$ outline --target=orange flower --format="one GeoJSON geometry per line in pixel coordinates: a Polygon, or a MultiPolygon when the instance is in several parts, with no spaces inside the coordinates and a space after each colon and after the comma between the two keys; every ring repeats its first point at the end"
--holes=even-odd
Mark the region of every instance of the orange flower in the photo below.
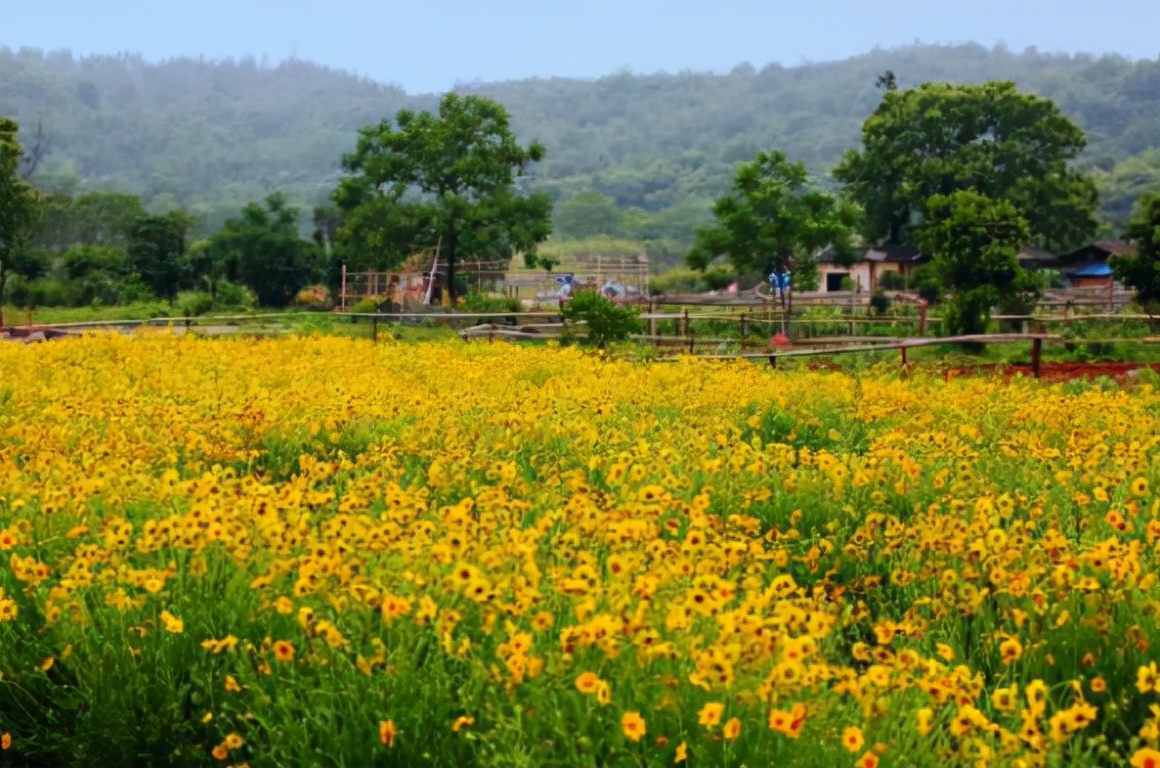
{"type": "Polygon", "coordinates": [[[878,768],[880,762],[879,757],[870,751],[867,751],[859,758],[855,764],[856,768],[878,768]]]}
{"type": "Polygon", "coordinates": [[[471,716],[459,716],[453,723],[451,727],[453,732],[459,732],[462,728],[472,726],[475,722],[475,718],[471,716]]]}
{"type": "Polygon", "coordinates": [[[723,729],[723,735],[726,740],[734,740],[739,736],[741,729],[741,722],[736,716],[727,721],[723,729]]]}
{"type": "Polygon", "coordinates": [[[0,749],[6,750],[10,749],[12,742],[12,737],[10,733],[6,732],[0,735],[0,749]]]}
{"type": "Polygon", "coordinates": [[[621,720],[622,730],[625,737],[635,742],[639,742],[646,732],[646,721],[640,716],[639,712],[632,711],[623,713],[621,720]]]}
{"type": "Polygon", "coordinates": [[[280,662],[289,662],[293,660],[295,655],[295,647],[288,641],[281,640],[273,643],[273,649],[276,660],[280,662]]]}
{"type": "Polygon", "coordinates": [[[229,755],[228,749],[224,743],[222,743],[214,747],[211,753],[214,758],[219,761],[225,761],[229,755]]]}
{"type": "Polygon", "coordinates": [[[853,726],[847,728],[843,731],[842,738],[842,744],[845,749],[851,753],[857,753],[864,745],[864,737],[860,728],[853,726]]]}
{"type": "Polygon", "coordinates": [[[575,686],[580,693],[591,694],[595,693],[601,681],[595,673],[591,672],[583,672],[575,679],[575,686]]]}
{"type": "Polygon", "coordinates": [[[392,720],[388,720],[379,722],[379,737],[382,744],[388,747],[392,747],[397,733],[396,727],[392,720]]]}
{"type": "Polygon", "coordinates": [[[1134,768],[1160,768],[1160,751],[1150,748],[1142,748],[1135,752],[1130,760],[1130,765],[1134,768]]]}

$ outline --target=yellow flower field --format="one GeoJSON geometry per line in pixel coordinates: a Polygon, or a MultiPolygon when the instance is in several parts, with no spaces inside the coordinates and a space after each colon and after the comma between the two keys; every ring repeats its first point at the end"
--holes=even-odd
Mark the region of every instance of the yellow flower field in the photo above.
{"type": "Polygon", "coordinates": [[[0,346],[0,632],[0,763],[49,765],[452,766],[1160,766],[1159,556],[1160,394],[1144,383],[1121,389],[898,374],[779,371],[743,364],[614,362],[575,350],[490,344],[377,345],[347,339],[205,340],[157,335],[0,346]]]}

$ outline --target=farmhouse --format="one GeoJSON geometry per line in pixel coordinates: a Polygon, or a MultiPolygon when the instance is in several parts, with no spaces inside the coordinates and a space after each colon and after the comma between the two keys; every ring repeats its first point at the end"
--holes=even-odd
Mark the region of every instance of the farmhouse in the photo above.
{"type": "Polygon", "coordinates": [[[874,293],[878,291],[882,277],[890,272],[900,276],[903,286],[907,283],[909,275],[916,266],[929,260],[929,256],[920,252],[917,248],[907,245],[865,247],[855,249],[855,261],[847,267],[838,263],[833,248],[823,251],[817,258],[821,292],[833,292],[848,290],[874,293]]]}
{"type": "Polygon", "coordinates": [[[1122,241],[1102,240],[1085,246],[1073,252],[1060,257],[1057,264],[1063,276],[1074,287],[1101,287],[1110,286],[1114,280],[1109,260],[1114,256],[1127,256],[1135,254],[1135,245],[1122,241]]]}

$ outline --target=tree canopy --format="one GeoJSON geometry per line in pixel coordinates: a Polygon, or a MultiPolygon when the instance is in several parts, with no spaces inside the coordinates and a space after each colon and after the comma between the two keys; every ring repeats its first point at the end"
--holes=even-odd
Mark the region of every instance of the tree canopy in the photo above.
{"type": "Polygon", "coordinates": [[[489,259],[509,259],[518,251],[534,266],[537,246],[551,231],[551,200],[542,193],[526,194],[519,188],[531,164],[544,158],[544,147],[536,142],[521,147],[510,128],[507,111],[496,102],[476,96],[448,93],[441,99],[438,114],[400,110],[393,121],[387,120],[360,130],[357,148],[342,161],[349,175],[341,182],[333,199],[348,214],[338,238],[361,247],[378,266],[394,266],[415,250],[437,250],[440,260],[448,265],[447,288],[455,299],[455,267],[460,254],[489,259]]]}
{"type": "Polygon", "coordinates": [[[1136,255],[1115,257],[1111,261],[1115,273],[1123,282],[1136,290],[1138,300],[1152,311],[1160,310],[1160,189],[1144,193],[1138,201],[1126,226],[1125,236],[1135,243],[1137,251],[1136,255]]]}
{"type": "Polygon", "coordinates": [[[815,250],[831,245],[844,254],[848,249],[851,228],[855,220],[854,211],[832,195],[811,187],[805,164],[790,162],[781,151],[761,152],[753,161],[738,167],[731,190],[713,205],[714,223],[697,231],[695,244],[688,257],[689,266],[703,270],[717,257],[724,256],[738,273],[766,273],[784,267],[786,256],[793,254],[803,264],[809,262],[815,250]]]}
{"type": "Polygon", "coordinates": [[[991,309],[996,303],[1035,288],[1034,280],[1018,264],[1017,255],[1029,236],[1030,228],[1016,206],[1010,200],[994,200],[974,190],[959,190],[946,195],[933,195],[926,204],[923,224],[916,233],[919,247],[933,256],[934,266],[944,288],[954,294],[944,320],[949,331],[960,333],[983,333],[991,309]]]}
{"type": "Polygon", "coordinates": [[[283,307],[292,303],[300,290],[322,275],[324,262],[323,250],[317,243],[303,239],[298,232],[299,211],[288,204],[283,194],[275,193],[266,198],[265,206],[253,202],[246,206],[239,217],[227,220],[221,231],[211,238],[205,251],[210,263],[202,268],[204,274],[238,283],[253,290],[260,306],[283,307]]]}
{"type": "Polygon", "coordinates": [[[888,89],[876,111],[863,124],[861,149],[849,149],[833,173],[844,185],[844,194],[865,210],[865,234],[869,240],[886,244],[912,244],[927,212],[928,199],[970,188],[993,200],[1008,200],[1027,222],[1031,239],[1043,247],[1066,251],[1081,244],[1096,230],[1097,191],[1091,179],[1071,166],[1087,142],[1083,131],[1063,114],[1051,100],[1017,91],[1013,82],[992,82],[980,85],[925,83],[909,90],[888,89]]]}
{"type": "Polygon", "coordinates": [[[20,169],[23,156],[22,148],[17,136],[19,127],[15,120],[0,117],[0,307],[3,299],[5,285],[16,260],[20,255],[37,216],[39,196],[36,190],[21,174],[20,169]]]}
{"type": "Polygon", "coordinates": [[[130,269],[159,297],[173,301],[187,277],[187,264],[184,258],[186,247],[186,235],[192,223],[188,215],[180,211],[160,216],[144,216],[136,222],[131,232],[127,253],[130,269]]]}

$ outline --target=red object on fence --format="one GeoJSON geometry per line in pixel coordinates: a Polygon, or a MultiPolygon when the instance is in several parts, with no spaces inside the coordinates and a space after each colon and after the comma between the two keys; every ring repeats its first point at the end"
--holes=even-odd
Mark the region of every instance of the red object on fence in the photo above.
{"type": "Polygon", "coordinates": [[[787,347],[791,345],[790,340],[786,334],[782,333],[778,333],[770,339],[770,345],[774,347],[787,347]]]}

